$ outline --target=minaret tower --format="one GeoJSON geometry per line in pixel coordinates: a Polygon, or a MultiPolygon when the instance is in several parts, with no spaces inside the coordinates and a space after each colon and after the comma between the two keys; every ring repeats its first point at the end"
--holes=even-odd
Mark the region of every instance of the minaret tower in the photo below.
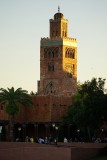
{"type": "Polygon", "coordinates": [[[38,83],[38,94],[41,95],[49,95],[64,96],[68,96],[68,97],[75,93],[76,89],[77,79],[77,42],[75,38],[69,38],[68,35],[68,20],[63,18],[65,17],[64,16],[61,12],[60,14],[60,7],[58,7],[58,14],[57,12],[54,16],[54,19],[50,19],[50,37],[45,38],[41,38],[40,49],[40,80],[38,83]]]}

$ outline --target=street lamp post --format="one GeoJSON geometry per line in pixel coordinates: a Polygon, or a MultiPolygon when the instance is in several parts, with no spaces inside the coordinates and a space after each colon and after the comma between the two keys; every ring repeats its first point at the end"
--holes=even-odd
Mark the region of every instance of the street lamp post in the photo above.
{"type": "Polygon", "coordinates": [[[19,136],[18,134],[19,142],[20,140],[21,136],[20,138],[21,127],[18,127],[18,132],[19,136]]]}
{"type": "Polygon", "coordinates": [[[53,123],[52,126],[54,128],[55,132],[55,137],[54,141],[57,146],[58,140],[58,131],[59,127],[55,125],[57,124],[53,123]]]}
{"type": "Polygon", "coordinates": [[[57,126],[55,126],[56,134],[56,146],[58,142],[58,131],[59,127],[57,126]]]}
{"type": "Polygon", "coordinates": [[[77,129],[77,141],[80,141],[80,129],[77,129]]]}

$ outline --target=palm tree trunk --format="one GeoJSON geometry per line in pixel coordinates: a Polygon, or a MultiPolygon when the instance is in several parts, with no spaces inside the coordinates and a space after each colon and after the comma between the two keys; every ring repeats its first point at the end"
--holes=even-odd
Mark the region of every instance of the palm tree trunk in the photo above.
{"type": "Polygon", "coordinates": [[[12,141],[10,142],[14,141],[14,136],[13,132],[14,126],[13,122],[14,116],[12,115],[10,115],[9,120],[9,141],[12,141]]]}

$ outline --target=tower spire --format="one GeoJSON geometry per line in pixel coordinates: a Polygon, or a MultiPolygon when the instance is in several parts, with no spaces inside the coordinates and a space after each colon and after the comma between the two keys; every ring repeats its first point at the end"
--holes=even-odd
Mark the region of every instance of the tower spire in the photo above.
{"type": "Polygon", "coordinates": [[[58,13],[60,13],[60,6],[58,4],[58,13]]]}

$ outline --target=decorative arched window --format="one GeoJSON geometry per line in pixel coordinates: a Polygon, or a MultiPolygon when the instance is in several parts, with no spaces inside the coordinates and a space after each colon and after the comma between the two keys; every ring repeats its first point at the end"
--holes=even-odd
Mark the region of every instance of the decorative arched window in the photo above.
{"type": "Polygon", "coordinates": [[[54,64],[50,64],[52,63],[48,64],[48,71],[54,71],[54,64]]]}
{"type": "Polygon", "coordinates": [[[56,89],[55,84],[51,81],[46,85],[45,94],[50,94],[55,95],[56,93],[56,89]]]}
{"type": "Polygon", "coordinates": [[[44,51],[44,58],[50,58],[48,59],[57,58],[59,55],[59,48],[57,47],[53,47],[49,48],[45,48],[44,51]]]}
{"type": "Polygon", "coordinates": [[[71,48],[66,48],[65,51],[65,58],[70,58],[74,59],[75,57],[75,49],[71,48]]]}

